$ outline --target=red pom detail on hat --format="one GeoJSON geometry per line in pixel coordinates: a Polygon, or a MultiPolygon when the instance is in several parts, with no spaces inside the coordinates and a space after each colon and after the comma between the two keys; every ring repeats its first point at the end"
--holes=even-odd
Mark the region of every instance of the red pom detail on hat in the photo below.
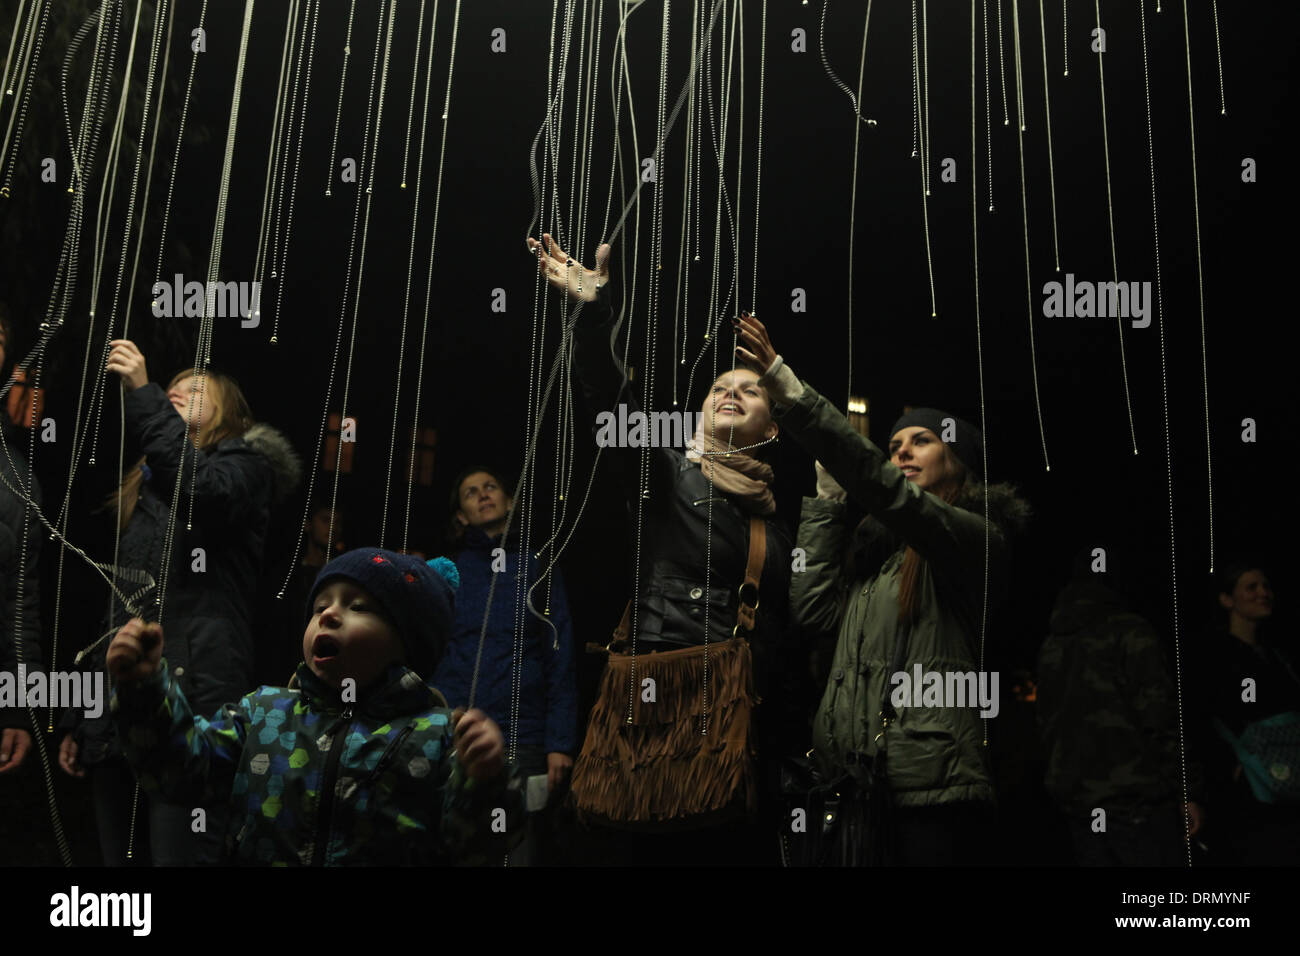
{"type": "Polygon", "coordinates": [[[409,583],[415,583],[416,579],[412,574],[408,573],[405,576],[405,580],[409,583]]]}
{"type": "Polygon", "coordinates": [[[376,564],[380,564],[387,563],[385,558],[380,555],[376,555],[372,557],[372,562],[376,564]]]}

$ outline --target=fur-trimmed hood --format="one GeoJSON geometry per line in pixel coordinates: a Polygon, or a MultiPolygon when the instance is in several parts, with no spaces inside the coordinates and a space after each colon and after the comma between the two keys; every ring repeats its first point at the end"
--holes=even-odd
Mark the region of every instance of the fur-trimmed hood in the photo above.
{"type": "Polygon", "coordinates": [[[299,484],[302,474],[301,459],[287,438],[277,429],[264,423],[256,423],[241,437],[247,445],[268,459],[273,472],[272,504],[277,504],[285,499],[299,484]]]}
{"type": "MultiPolygon", "coordinates": [[[[953,504],[975,514],[983,515],[985,507],[985,488],[988,493],[988,515],[991,522],[999,528],[1011,542],[1024,532],[1032,516],[1032,509],[1028,501],[1021,497],[1016,487],[1008,483],[987,484],[972,480],[967,482],[953,504]]],[[[859,574],[873,574],[892,554],[906,546],[904,541],[869,514],[858,525],[854,533],[852,555],[855,568],[859,574]]]]}

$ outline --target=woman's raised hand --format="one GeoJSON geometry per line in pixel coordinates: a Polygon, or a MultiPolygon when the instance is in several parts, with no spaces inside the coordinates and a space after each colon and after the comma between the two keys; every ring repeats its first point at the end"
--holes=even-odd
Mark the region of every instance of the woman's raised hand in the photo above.
{"type": "Polygon", "coordinates": [[[106,370],[118,374],[125,390],[129,392],[148,384],[148,375],[144,357],[134,343],[128,340],[114,340],[110,343],[110,351],[106,365],[106,370]]]}
{"type": "Polygon", "coordinates": [[[735,353],[737,359],[760,375],[759,382],[766,390],[771,401],[783,405],[791,405],[800,398],[804,390],[802,383],[784,361],[778,362],[780,357],[772,343],[765,327],[757,318],[747,313],[742,314],[733,320],[733,327],[739,339],[746,347],[737,346],[735,353]]]}
{"type": "Polygon", "coordinates": [[[733,320],[733,327],[739,338],[748,348],[736,347],[736,357],[761,376],[770,369],[778,354],[771,342],[765,327],[757,318],[743,311],[740,316],[733,320]]]}
{"type": "Polygon", "coordinates": [[[588,270],[575,260],[571,259],[555,242],[550,234],[543,233],[541,243],[531,237],[527,240],[529,249],[538,257],[538,267],[553,287],[566,291],[571,299],[590,302],[595,300],[597,290],[607,282],[609,275],[608,264],[611,246],[607,243],[603,244],[596,251],[596,270],[588,270]]]}

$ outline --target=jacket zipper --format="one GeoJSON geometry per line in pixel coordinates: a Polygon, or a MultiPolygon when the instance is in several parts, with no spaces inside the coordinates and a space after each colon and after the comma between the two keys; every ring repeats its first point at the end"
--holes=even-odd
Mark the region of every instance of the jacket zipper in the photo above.
{"type": "Polygon", "coordinates": [[[395,758],[398,750],[407,737],[411,735],[414,729],[413,725],[409,725],[402,729],[386,749],[378,762],[362,784],[368,786],[375,783],[395,758]]]}
{"type": "Polygon", "coordinates": [[[333,729],[333,738],[322,779],[321,802],[319,810],[316,838],[311,866],[323,866],[327,849],[331,819],[335,795],[335,779],[346,739],[346,730],[352,716],[352,708],[345,708],[333,729]]]}

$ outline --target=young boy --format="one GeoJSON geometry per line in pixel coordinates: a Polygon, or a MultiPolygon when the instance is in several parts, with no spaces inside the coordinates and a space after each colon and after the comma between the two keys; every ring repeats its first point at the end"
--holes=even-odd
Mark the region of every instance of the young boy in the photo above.
{"type": "Polygon", "coordinates": [[[128,758],[143,789],[157,790],[172,801],[229,800],[235,820],[228,842],[235,863],[283,865],[498,863],[517,835],[523,807],[518,790],[505,784],[502,732],[481,710],[453,713],[419,675],[433,673],[451,628],[454,566],[442,558],[432,567],[415,558],[372,547],[348,552],[325,565],[312,588],[301,663],[290,688],[260,687],[208,720],[194,715],[162,658],[163,634],[159,624],[133,619],[117,633],[106,656],[116,687],[112,705],[128,758]]]}

